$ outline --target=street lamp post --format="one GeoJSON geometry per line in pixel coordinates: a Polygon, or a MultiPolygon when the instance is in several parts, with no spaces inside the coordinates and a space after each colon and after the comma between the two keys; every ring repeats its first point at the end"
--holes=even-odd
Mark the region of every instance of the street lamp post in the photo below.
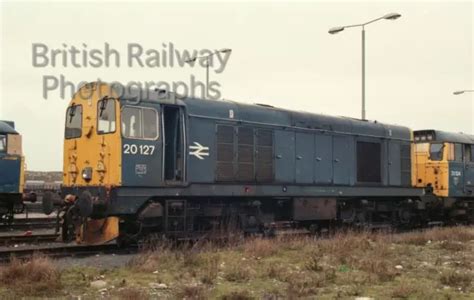
{"type": "Polygon", "coordinates": [[[341,26],[331,28],[328,32],[331,34],[335,34],[340,32],[347,28],[356,27],[362,27],[361,35],[362,41],[362,103],[361,116],[362,120],[366,120],[366,112],[365,105],[366,107],[365,98],[365,26],[367,25],[383,19],[389,20],[393,20],[397,19],[402,16],[397,13],[390,13],[383,16],[365,23],[357,24],[353,25],[341,26]]]}
{"type": "Polygon", "coordinates": [[[453,92],[454,95],[458,95],[471,92],[474,92],[474,90],[461,90],[453,92]]]}
{"type": "Polygon", "coordinates": [[[224,49],[219,50],[204,56],[196,56],[185,61],[187,63],[191,63],[196,61],[197,59],[204,58],[206,59],[206,98],[209,98],[209,58],[214,55],[218,53],[227,53],[232,51],[232,50],[228,48],[224,48],[224,49]]]}

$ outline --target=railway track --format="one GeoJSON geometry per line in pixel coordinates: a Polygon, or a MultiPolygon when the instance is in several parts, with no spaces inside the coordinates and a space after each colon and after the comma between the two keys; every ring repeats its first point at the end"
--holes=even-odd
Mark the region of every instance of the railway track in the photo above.
{"type": "Polygon", "coordinates": [[[102,245],[65,245],[18,249],[18,248],[4,250],[0,250],[0,263],[4,263],[9,262],[12,258],[23,259],[27,259],[36,254],[44,255],[53,258],[76,257],[83,257],[104,254],[115,254],[120,255],[137,253],[139,247],[133,246],[122,248],[118,247],[117,244],[104,244],[102,245]]]}
{"type": "MultiPolygon", "coordinates": [[[[150,241],[146,242],[142,241],[141,243],[135,243],[125,247],[121,247],[115,243],[95,245],[84,245],[57,243],[58,244],[40,245],[35,247],[17,248],[12,247],[0,249],[0,263],[8,263],[12,258],[23,259],[27,259],[36,254],[44,255],[48,257],[55,258],[75,257],[75,258],[99,255],[114,254],[118,255],[133,254],[139,252],[140,249],[153,250],[153,245],[150,241]]],[[[20,243],[30,243],[55,242],[59,235],[54,233],[48,233],[46,234],[27,235],[17,236],[0,236],[0,245],[13,242],[20,243]]],[[[276,232],[274,236],[297,235],[313,235],[309,230],[285,230],[284,231],[276,232]]],[[[173,241],[178,244],[183,243],[193,243],[198,242],[198,239],[187,239],[179,238],[173,241]]],[[[327,238],[331,233],[324,231],[318,238],[327,238]]],[[[225,240],[228,236],[224,237],[214,237],[215,240],[225,240]]],[[[378,226],[375,230],[382,230],[378,226]]],[[[403,230],[400,232],[406,232],[411,230],[403,230]]],[[[438,226],[430,226],[425,228],[430,228],[438,226]]]]}
{"type": "Polygon", "coordinates": [[[52,242],[56,241],[59,236],[59,234],[53,233],[48,233],[44,234],[34,234],[26,235],[28,234],[18,235],[6,235],[0,236],[0,246],[8,246],[14,244],[22,244],[20,243],[34,244],[52,242]]]}
{"type": "Polygon", "coordinates": [[[31,214],[32,213],[43,213],[43,207],[41,201],[38,201],[34,203],[26,203],[25,206],[25,213],[31,214]]]}
{"type": "Polygon", "coordinates": [[[10,224],[0,224],[0,231],[13,230],[29,229],[48,228],[54,228],[56,225],[56,218],[24,218],[20,219],[14,219],[12,223],[10,224]]]}

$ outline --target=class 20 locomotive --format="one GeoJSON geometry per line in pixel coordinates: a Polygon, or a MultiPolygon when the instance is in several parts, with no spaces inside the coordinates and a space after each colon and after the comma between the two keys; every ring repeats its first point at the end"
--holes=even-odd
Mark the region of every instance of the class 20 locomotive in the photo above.
{"type": "Polygon", "coordinates": [[[0,217],[2,222],[9,223],[13,220],[15,214],[23,212],[24,208],[23,201],[24,173],[24,157],[22,153],[22,141],[21,136],[15,129],[14,122],[8,121],[0,121],[0,217]]]}

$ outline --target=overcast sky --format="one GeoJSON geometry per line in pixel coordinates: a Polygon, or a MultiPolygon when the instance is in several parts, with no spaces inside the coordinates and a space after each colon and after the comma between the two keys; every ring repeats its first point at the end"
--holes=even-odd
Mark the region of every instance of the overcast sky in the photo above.
{"type": "Polygon", "coordinates": [[[473,64],[473,2],[382,1],[372,2],[318,2],[206,3],[104,3],[100,2],[76,3],[21,3],[9,2],[1,4],[1,77],[0,119],[14,120],[24,139],[24,149],[29,170],[61,170],[64,114],[68,101],[60,99],[58,90],[50,93],[48,101],[43,99],[43,75],[63,76],[71,82],[93,81],[99,78],[106,81],[189,81],[191,75],[205,81],[205,69],[198,67],[152,68],[130,67],[91,68],[56,67],[36,68],[32,66],[32,43],[43,43],[49,47],[63,49],[63,44],[70,46],[104,49],[104,42],[119,51],[124,61],[128,43],[138,43],[147,49],[164,50],[163,43],[172,43],[179,50],[232,48],[232,53],[223,73],[211,72],[210,77],[221,84],[220,90],[224,98],[251,103],[265,103],[280,107],[326,114],[360,117],[361,85],[361,36],[359,28],[352,28],[335,35],[327,34],[330,27],[364,22],[391,12],[401,13],[402,17],[394,21],[381,20],[366,27],[366,82],[367,116],[372,120],[409,126],[414,129],[432,128],[473,133],[473,109],[474,93],[455,96],[451,92],[461,89],[474,89],[473,64]]]}

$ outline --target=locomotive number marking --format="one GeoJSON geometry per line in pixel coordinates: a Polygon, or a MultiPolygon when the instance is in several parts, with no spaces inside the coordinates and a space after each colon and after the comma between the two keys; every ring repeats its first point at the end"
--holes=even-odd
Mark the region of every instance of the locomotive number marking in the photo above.
{"type": "Polygon", "coordinates": [[[451,171],[451,176],[461,176],[461,171],[453,171],[455,170],[451,171]]]}
{"type": "Polygon", "coordinates": [[[151,145],[144,145],[128,144],[124,144],[123,148],[123,152],[124,154],[139,155],[148,155],[146,156],[153,155],[153,154],[155,150],[155,146],[151,145]]]}

